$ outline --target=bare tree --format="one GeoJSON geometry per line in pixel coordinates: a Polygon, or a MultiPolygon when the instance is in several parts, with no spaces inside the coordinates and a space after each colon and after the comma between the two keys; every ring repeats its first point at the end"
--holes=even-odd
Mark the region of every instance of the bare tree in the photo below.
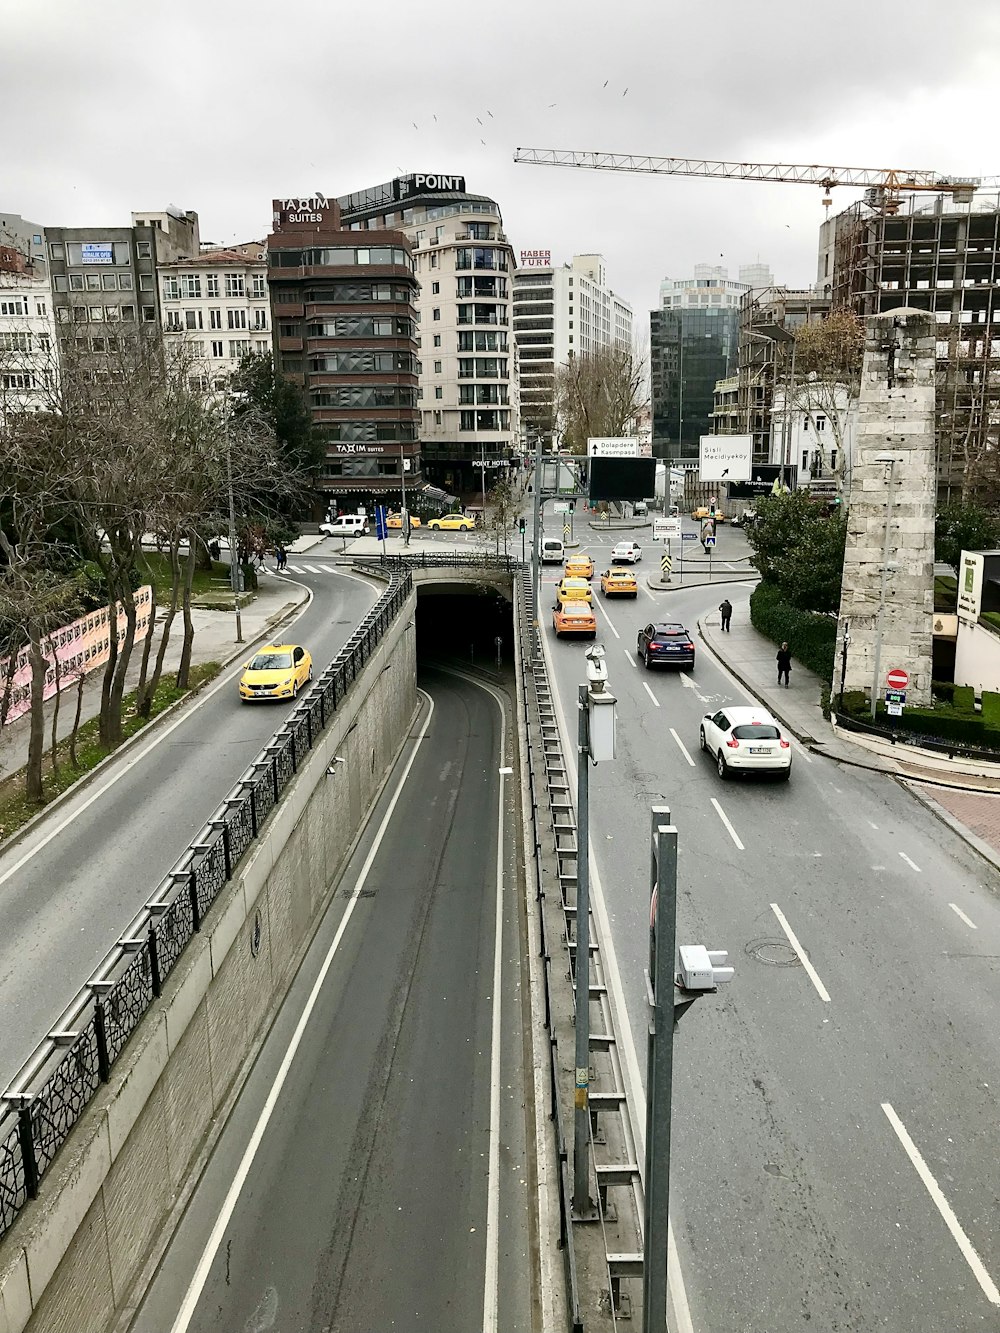
{"type": "Polygon", "coordinates": [[[860,388],[865,339],[865,322],[850,309],[833,310],[824,320],[807,322],[795,331],[795,382],[791,385],[785,412],[801,413],[807,418],[819,448],[823,467],[833,473],[839,490],[844,487],[848,462],[846,444],[848,420],[857,403],[860,388]],[[830,428],[829,432],[818,428],[818,418],[823,418],[830,428]]]}
{"type": "Polygon", "coordinates": [[[556,371],[554,390],[555,413],[564,446],[576,454],[585,454],[589,437],[616,437],[629,433],[637,415],[647,402],[645,356],[630,347],[609,346],[588,354],[576,356],[556,371]]]}
{"type": "Polygon", "coordinates": [[[504,556],[509,555],[509,540],[512,526],[517,516],[520,503],[520,492],[517,486],[508,479],[496,483],[488,493],[486,512],[484,516],[484,529],[488,539],[491,534],[495,538],[497,556],[502,543],[504,556]]]}

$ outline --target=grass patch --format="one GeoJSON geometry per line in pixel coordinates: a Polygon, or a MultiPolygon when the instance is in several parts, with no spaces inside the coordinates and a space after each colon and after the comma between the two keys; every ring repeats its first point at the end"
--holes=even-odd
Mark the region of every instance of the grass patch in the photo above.
{"type": "MultiPolygon", "coordinates": [[[[59,770],[54,775],[51,768],[51,749],[47,746],[44,760],[43,799],[40,805],[28,801],[25,796],[23,770],[0,781],[0,840],[10,837],[35,814],[95,767],[110,752],[99,742],[99,719],[94,717],[81,724],[77,739],[77,766],[70,765],[68,740],[61,741],[57,747],[59,770]]],[[[179,689],[171,678],[161,682],[153,697],[149,720],[135,714],[136,692],[126,695],[123,704],[123,730],[126,740],[142,729],[154,718],[186,695],[217,676],[222,669],[221,663],[211,662],[193,666],[190,673],[191,685],[187,690],[179,689]]],[[[75,706],[75,692],[71,689],[66,691],[60,707],[72,713],[75,706]]]]}
{"type": "MultiPolygon", "coordinates": [[[[172,580],[169,557],[165,554],[143,550],[136,561],[136,568],[143,582],[149,582],[154,586],[158,605],[168,604],[171,594],[172,580]]],[[[192,589],[193,595],[197,596],[219,592],[225,582],[228,586],[230,571],[228,563],[213,561],[210,570],[195,568],[192,589]]]]}
{"type": "Polygon", "coordinates": [[[955,577],[942,575],[934,577],[934,611],[939,612],[955,612],[957,608],[957,581],[955,577]]]}

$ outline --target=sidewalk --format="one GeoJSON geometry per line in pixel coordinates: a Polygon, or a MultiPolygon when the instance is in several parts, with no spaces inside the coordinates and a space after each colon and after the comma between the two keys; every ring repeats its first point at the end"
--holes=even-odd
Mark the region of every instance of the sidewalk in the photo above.
{"type": "MultiPolygon", "coordinates": [[[[195,630],[192,658],[193,665],[216,661],[224,665],[249,652],[254,643],[288,618],[296,607],[306,600],[307,590],[274,574],[272,564],[261,578],[256,598],[241,614],[244,643],[235,642],[235,619],[233,613],[194,608],[192,614],[195,630]]],[[[27,759],[30,718],[26,715],[4,727],[0,735],[0,780],[24,769],[27,759]]],[[[85,679],[81,721],[86,721],[99,714],[103,672],[100,668],[85,679]]],[[[60,740],[69,736],[73,726],[76,703],[76,688],[72,687],[62,692],[59,712],[58,735],[60,740]]],[[[164,664],[164,675],[168,679],[179,663],[183,631],[182,619],[178,613],[173,624],[164,664]]],[[[127,677],[126,692],[134,690],[138,684],[143,644],[136,643],[127,677]]],[[[45,727],[46,747],[50,747],[52,718],[56,701],[50,698],[45,705],[45,727]]],[[[159,619],[151,652],[155,654],[159,640],[159,619]]]]}
{"type": "Polygon", "coordinates": [[[746,620],[734,619],[730,632],[723,634],[717,610],[698,621],[698,631],[704,643],[740,683],[788,728],[811,753],[824,755],[835,761],[901,779],[925,806],[1000,869],[1000,772],[995,776],[978,770],[969,761],[953,760],[913,747],[849,738],[824,718],[819,703],[822,682],[818,676],[793,660],[789,688],[778,686],[775,658],[776,646],[746,620]]]}

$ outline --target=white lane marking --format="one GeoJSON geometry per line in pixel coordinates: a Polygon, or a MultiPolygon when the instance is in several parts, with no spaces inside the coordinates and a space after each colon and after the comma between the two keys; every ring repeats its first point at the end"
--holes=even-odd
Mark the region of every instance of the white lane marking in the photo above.
{"type": "MultiPolygon", "coordinates": [[[[505,785],[502,779],[499,784],[496,875],[496,905],[492,1007],[490,1127],[483,1325],[484,1333],[494,1333],[497,1328],[499,1253],[499,1207],[501,1092],[502,943],[504,898],[504,811],[505,785]]],[[[501,722],[500,755],[503,760],[506,753],[506,719],[503,704],[494,691],[488,689],[499,709],[501,722]]],[[[512,768],[500,768],[500,775],[511,774],[512,768]]]]}
{"type": "Polygon", "coordinates": [[[298,573],[305,572],[304,568],[297,565],[291,564],[287,564],[285,567],[286,570],[298,573]]]}
{"type": "Polygon", "coordinates": [[[638,670],[638,663],[634,654],[628,648],[622,648],[629,662],[638,670]]]}
{"type": "Polygon", "coordinates": [[[643,681],[642,683],[645,690],[655,706],[659,709],[660,704],[647,682],[643,681]]]}
{"type": "Polygon", "coordinates": [[[693,767],[696,766],[694,761],[683,743],[675,729],[670,727],[670,733],[683,754],[688,764],[693,767]]]}
{"type": "Polygon", "coordinates": [[[323,567],[319,567],[312,565],[303,565],[302,568],[307,571],[317,574],[321,574],[331,572],[331,566],[323,567]]]}
{"type": "Polygon", "coordinates": [[[595,604],[601,611],[608,625],[618,640],[621,636],[611,620],[606,610],[599,600],[595,597],[595,604]]]}
{"type": "Polygon", "coordinates": [[[800,743],[796,742],[794,744],[794,752],[800,756],[805,762],[812,763],[813,761],[811,757],[800,743]]]}
{"type": "Polygon", "coordinates": [[[962,1254],[987,1298],[994,1305],[1000,1305],[1000,1292],[990,1276],[915,1144],[891,1104],[887,1102],[880,1105],[882,1109],[962,1254]]]}
{"type": "MultiPolygon", "coordinates": [[[[646,1138],[645,1109],[646,1099],[616,951],[606,899],[593,845],[591,840],[590,855],[591,906],[598,924],[603,962],[613,1011],[618,1047],[623,1056],[631,1115],[630,1119],[638,1144],[637,1159],[644,1163],[646,1138]]],[[[673,1304],[675,1333],[695,1333],[671,1220],[668,1216],[668,1305],[673,1304]]],[[[559,706],[558,718],[564,754],[575,785],[578,770],[576,747],[569,743],[570,732],[562,694],[555,688],[559,706]]],[[[541,641],[550,679],[555,680],[548,638],[541,641]]]]}
{"type": "Polygon", "coordinates": [[[869,823],[870,828],[877,831],[879,826],[875,824],[870,821],[865,821],[869,823]]]}
{"type": "Polygon", "coordinates": [[[680,677],[683,684],[694,691],[698,699],[703,703],[709,703],[709,698],[699,692],[695,683],[687,673],[683,672],[679,672],[680,677]]]}
{"type": "Polygon", "coordinates": [[[970,929],[976,930],[978,926],[954,903],[948,903],[949,906],[970,929]]]}
{"type": "MultiPolygon", "coordinates": [[[[237,672],[241,670],[236,661],[225,668],[216,681],[197,697],[190,708],[181,709],[173,721],[158,729],[151,735],[148,744],[140,745],[131,756],[113,768],[107,780],[97,785],[91,795],[62,819],[55,823],[45,835],[0,875],[0,886],[6,882],[146,757],[158,745],[191,716],[192,710],[202,706],[222,689],[230,687],[237,672]]],[[[309,607],[313,598],[313,591],[307,588],[308,597],[290,623],[295,623],[309,607]]]]}
{"type": "Polygon", "coordinates": [[[652,601],[656,602],[657,600],[656,596],[646,585],[642,580],[637,577],[637,584],[641,589],[652,601]]]}
{"type": "Polygon", "coordinates": [[[830,996],[807,955],[778,905],[772,902],[771,907],[785,934],[823,1002],[830,1003],[830,996]]]}
{"type": "Polygon", "coordinates": [[[729,819],[723,810],[717,799],[713,797],[711,802],[738,849],[742,851],[746,850],[729,819]]]}
{"type": "Polygon", "coordinates": [[[425,694],[429,710],[420,734],[415,743],[358,877],[342,918],[305,1004],[271,1088],[171,1329],[171,1333],[186,1333],[197,1307],[213,1264],[253,1164],[256,1155],[277,1105],[285,1082],[309,1021],[356,906],[360,899],[360,894],[382,842],[408,777],[429,727],[434,710],[434,701],[425,694]]]}
{"type": "Polygon", "coordinates": [[[730,570],[736,571],[736,567],[733,563],[726,561],[728,562],[724,562],[730,570]]]}
{"type": "Polygon", "coordinates": [[[916,873],[922,873],[921,868],[904,852],[900,851],[899,855],[916,873]]]}

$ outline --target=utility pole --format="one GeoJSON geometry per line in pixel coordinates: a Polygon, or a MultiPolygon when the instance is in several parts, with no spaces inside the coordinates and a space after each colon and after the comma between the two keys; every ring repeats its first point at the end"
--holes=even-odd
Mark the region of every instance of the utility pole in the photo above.
{"type": "Polygon", "coordinates": [[[236,539],[235,507],[231,460],[231,439],[229,427],[229,413],[227,400],[224,421],[228,501],[228,539],[230,551],[230,577],[233,594],[236,628],[236,643],[243,643],[241,617],[240,596],[242,589],[242,571],[239,563],[236,539]]]}
{"type": "Polygon", "coordinates": [[[875,722],[880,682],[880,670],[883,627],[889,569],[889,556],[891,529],[891,510],[893,495],[894,471],[897,459],[891,456],[881,455],[875,457],[875,463],[884,463],[887,468],[887,486],[882,567],[881,572],[879,606],[876,625],[876,635],[874,653],[874,667],[871,697],[871,719],[875,722]]]}
{"type": "Polygon", "coordinates": [[[789,371],[786,383],[784,420],[783,425],[781,483],[783,487],[788,485],[788,475],[790,467],[789,455],[792,435],[792,401],[794,385],[796,350],[796,340],[792,335],[789,363],[789,371]]]}
{"type": "Polygon", "coordinates": [[[540,431],[536,429],[536,444],[534,469],[532,561],[534,614],[533,621],[533,655],[537,657],[541,652],[540,566],[541,556],[542,484],[542,436],[540,431]]]}
{"type": "Polygon", "coordinates": [[[402,494],[401,507],[401,519],[404,545],[409,545],[410,537],[410,525],[407,510],[406,502],[405,479],[406,461],[404,457],[403,444],[401,440],[400,448],[401,490],[402,494]]]}

